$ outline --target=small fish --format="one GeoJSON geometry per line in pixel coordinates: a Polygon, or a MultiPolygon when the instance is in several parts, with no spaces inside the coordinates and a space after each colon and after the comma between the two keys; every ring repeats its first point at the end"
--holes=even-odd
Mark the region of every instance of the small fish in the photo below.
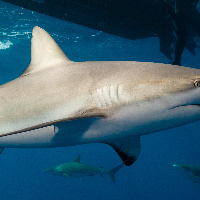
{"type": "Polygon", "coordinates": [[[106,170],[101,167],[96,167],[80,163],[80,155],[79,155],[71,162],[70,162],[58,165],[54,167],[48,168],[44,170],[43,171],[51,175],[57,176],[72,177],[81,177],[98,175],[102,176],[105,174],[109,175],[114,184],[115,182],[115,175],[118,170],[124,165],[123,163],[114,168],[110,170],[106,170]]]}

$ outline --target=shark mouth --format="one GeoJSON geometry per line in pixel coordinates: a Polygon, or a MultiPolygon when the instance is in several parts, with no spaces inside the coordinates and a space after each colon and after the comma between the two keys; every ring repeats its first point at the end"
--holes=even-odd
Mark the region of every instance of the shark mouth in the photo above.
{"type": "Polygon", "coordinates": [[[169,109],[170,110],[176,109],[182,107],[195,106],[200,106],[200,104],[182,104],[184,105],[175,106],[169,109]]]}

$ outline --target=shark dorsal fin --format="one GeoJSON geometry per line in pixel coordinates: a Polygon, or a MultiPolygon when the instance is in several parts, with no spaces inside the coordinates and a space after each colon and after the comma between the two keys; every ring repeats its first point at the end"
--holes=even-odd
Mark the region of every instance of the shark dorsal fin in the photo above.
{"type": "Polygon", "coordinates": [[[32,32],[31,49],[31,62],[27,69],[23,72],[22,76],[38,71],[45,69],[59,63],[63,61],[67,62],[71,62],[70,61],[61,49],[50,35],[44,30],[43,29],[36,26],[37,27],[34,27],[32,32]]]}
{"type": "Polygon", "coordinates": [[[80,163],[80,153],[73,161],[73,162],[80,163]]]}

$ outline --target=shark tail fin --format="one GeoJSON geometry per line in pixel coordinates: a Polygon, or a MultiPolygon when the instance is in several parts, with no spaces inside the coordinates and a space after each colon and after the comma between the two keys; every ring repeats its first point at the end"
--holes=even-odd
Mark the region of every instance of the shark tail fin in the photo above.
{"type": "Polygon", "coordinates": [[[112,169],[108,171],[108,174],[113,182],[114,184],[115,182],[115,176],[116,172],[124,165],[123,163],[121,164],[116,167],[115,167],[112,169]]]}

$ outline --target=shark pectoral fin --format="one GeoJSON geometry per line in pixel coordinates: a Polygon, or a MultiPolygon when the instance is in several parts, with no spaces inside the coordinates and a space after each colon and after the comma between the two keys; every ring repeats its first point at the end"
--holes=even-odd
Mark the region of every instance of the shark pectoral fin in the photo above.
{"type": "Polygon", "coordinates": [[[113,143],[106,142],[107,145],[108,143],[111,147],[115,148],[114,149],[120,157],[126,166],[129,166],[133,164],[137,159],[139,155],[140,151],[140,146],[141,148],[140,141],[140,137],[138,136],[133,136],[135,137],[121,138],[117,140],[111,142],[113,143]]]}

